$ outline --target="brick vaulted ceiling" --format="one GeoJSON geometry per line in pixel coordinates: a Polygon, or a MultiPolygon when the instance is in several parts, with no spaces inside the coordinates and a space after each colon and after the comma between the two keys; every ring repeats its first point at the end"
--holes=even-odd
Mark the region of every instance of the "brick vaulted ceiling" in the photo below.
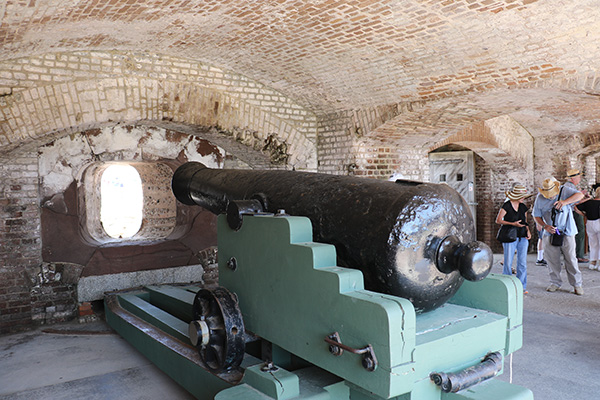
{"type": "Polygon", "coordinates": [[[433,127],[443,119],[482,119],[509,114],[534,136],[557,134],[578,134],[583,136],[600,131],[600,71],[600,8],[597,0],[414,0],[114,0],[2,0],[0,6],[0,95],[6,96],[24,88],[77,77],[55,77],[49,67],[36,84],[27,81],[10,65],[51,54],[88,51],[113,51],[173,57],[200,62],[242,75],[282,94],[316,115],[386,106],[409,104],[414,113],[405,118],[396,114],[380,127],[378,135],[391,136],[410,129],[416,122],[433,127]],[[435,110],[451,110],[437,118],[435,110]]]}

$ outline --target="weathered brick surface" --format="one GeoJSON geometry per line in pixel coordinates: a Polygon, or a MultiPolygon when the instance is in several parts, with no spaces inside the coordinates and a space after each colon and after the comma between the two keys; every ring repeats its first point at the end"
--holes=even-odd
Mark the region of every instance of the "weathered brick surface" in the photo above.
{"type": "Polygon", "coordinates": [[[325,115],[319,122],[318,168],[320,172],[345,175],[352,174],[357,167],[354,151],[354,147],[356,144],[356,132],[351,119],[347,113],[325,115]]]}
{"type": "MultiPolygon", "coordinates": [[[[95,3],[72,3],[55,0],[39,3],[9,1],[4,11],[0,42],[14,44],[4,48],[0,55],[4,59],[30,55],[34,50],[39,53],[82,48],[123,49],[140,48],[180,56],[197,54],[216,65],[231,66],[242,74],[273,83],[285,93],[295,93],[310,104],[339,109],[337,103],[348,104],[348,109],[362,108],[367,104],[392,104],[403,98],[437,98],[458,93],[483,91],[492,88],[531,84],[551,76],[569,76],[578,66],[594,64],[593,52],[599,33],[593,28],[597,20],[596,4],[591,0],[575,2],[543,2],[527,0],[471,1],[412,3],[392,1],[314,2],[308,3],[286,0],[273,3],[234,1],[222,3],[162,0],[95,3]],[[561,49],[571,44],[571,55],[565,55],[561,49]],[[560,32],[570,32],[575,41],[560,32]],[[548,26],[557,33],[548,35],[548,26]]],[[[43,62],[29,66],[25,72],[36,75],[40,81],[60,79],[52,70],[61,66],[75,67],[79,61],[66,58],[57,65],[43,62]]],[[[144,64],[124,56],[122,70],[143,70],[144,64]]],[[[84,63],[89,71],[104,71],[108,63],[84,63]]],[[[189,62],[181,61],[175,67],[182,71],[190,70],[189,62]]],[[[7,84],[13,83],[18,77],[6,75],[7,84]]],[[[215,83],[219,85],[220,77],[214,76],[215,83]]]]}
{"type": "Polygon", "coordinates": [[[36,264],[39,260],[40,253],[39,232],[38,184],[37,157],[29,154],[23,157],[4,159],[0,166],[0,212],[2,224],[0,228],[0,258],[4,261],[0,264],[8,267],[22,265],[26,266],[36,264]]]}
{"type": "MultiPolygon", "coordinates": [[[[121,70],[112,64],[120,61],[114,54],[92,53],[89,57],[108,58],[107,64],[111,65],[110,73],[96,74],[86,71],[76,75],[77,70],[68,70],[68,76],[75,80],[60,83],[25,80],[22,88],[11,88],[13,94],[0,98],[0,110],[5,119],[0,119],[0,149],[4,146],[9,149],[34,139],[49,140],[46,135],[53,132],[67,133],[74,126],[92,127],[112,121],[134,121],[139,120],[170,121],[207,127],[218,127],[223,131],[248,130],[255,132],[263,142],[271,135],[288,144],[290,157],[289,164],[298,169],[316,170],[315,144],[316,138],[316,123],[315,116],[278,93],[242,76],[229,74],[225,75],[222,71],[196,63],[190,67],[203,73],[190,74],[190,70],[159,78],[145,70],[124,76],[118,76],[121,70]],[[221,76],[219,85],[215,85],[213,75],[221,76]]],[[[165,70],[172,71],[178,62],[160,57],[160,63],[166,64],[165,70]]],[[[82,55],[63,56],[69,59],[82,59],[82,55]]],[[[22,64],[5,64],[3,68],[11,68],[22,64]]],[[[147,69],[164,67],[150,63],[147,69]]],[[[81,63],[77,62],[71,67],[80,69],[81,63]]]]}
{"type": "Polygon", "coordinates": [[[26,274],[26,268],[39,265],[41,258],[41,243],[40,238],[37,161],[35,154],[26,154],[10,159],[3,159],[0,163],[0,321],[0,332],[29,326],[31,322],[30,284],[26,274]]]}
{"type": "Polygon", "coordinates": [[[11,330],[17,330],[29,327],[32,322],[29,286],[25,276],[25,272],[22,268],[3,266],[0,270],[0,332],[5,332],[11,330]]]}

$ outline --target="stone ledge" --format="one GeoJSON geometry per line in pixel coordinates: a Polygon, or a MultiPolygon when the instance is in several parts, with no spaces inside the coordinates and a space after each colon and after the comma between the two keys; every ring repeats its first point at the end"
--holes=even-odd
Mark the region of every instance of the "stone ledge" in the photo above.
{"type": "Polygon", "coordinates": [[[87,302],[104,299],[104,292],[119,290],[141,286],[159,284],[187,283],[196,282],[203,282],[204,268],[200,265],[187,266],[154,270],[140,271],[124,273],[83,277],[78,281],[77,296],[77,302],[87,302]]]}

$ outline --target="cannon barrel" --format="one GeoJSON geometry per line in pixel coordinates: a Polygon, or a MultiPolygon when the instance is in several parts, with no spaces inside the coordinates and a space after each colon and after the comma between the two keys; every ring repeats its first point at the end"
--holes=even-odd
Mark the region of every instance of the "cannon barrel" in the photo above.
{"type": "Polygon", "coordinates": [[[309,217],[312,223],[314,240],[335,245],[339,266],[362,270],[366,288],[376,292],[391,294],[409,299],[418,313],[438,308],[454,295],[465,278],[474,281],[482,279],[489,273],[492,265],[492,252],[486,244],[476,241],[473,218],[466,202],[455,190],[446,185],[405,181],[392,182],[365,178],[279,170],[229,170],[208,168],[201,163],[189,162],[179,167],[174,174],[172,188],[177,200],[188,205],[199,205],[216,214],[225,213],[229,207],[228,219],[230,226],[236,230],[235,214],[247,209],[275,213],[282,209],[289,214],[309,217]]]}

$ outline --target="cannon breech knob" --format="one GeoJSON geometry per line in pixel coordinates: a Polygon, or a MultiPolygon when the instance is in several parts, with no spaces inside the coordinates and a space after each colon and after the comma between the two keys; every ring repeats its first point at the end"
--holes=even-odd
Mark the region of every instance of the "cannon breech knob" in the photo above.
{"type": "Polygon", "coordinates": [[[490,272],[493,262],[493,253],[488,245],[479,241],[475,241],[463,244],[456,236],[452,235],[444,238],[440,243],[437,251],[436,262],[437,267],[441,272],[448,273],[458,270],[465,279],[472,281],[478,281],[484,279],[490,272]]]}
{"type": "Polygon", "coordinates": [[[244,356],[245,346],[244,334],[245,330],[241,313],[236,296],[225,288],[219,287],[211,290],[203,289],[198,291],[194,299],[193,308],[194,319],[190,322],[189,329],[190,340],[197,349],[202,360],[211,371],[218,372],[239,366],[244,356]]]}

